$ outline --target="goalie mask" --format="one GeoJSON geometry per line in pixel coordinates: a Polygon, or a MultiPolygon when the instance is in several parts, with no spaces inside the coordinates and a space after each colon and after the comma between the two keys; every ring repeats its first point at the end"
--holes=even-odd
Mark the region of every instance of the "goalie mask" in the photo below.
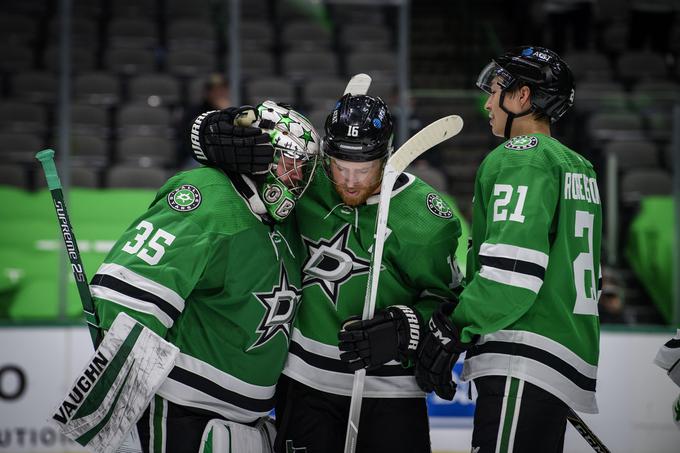
{"type": "Polygon", "coordinates": [[[292,212],[298,199],[303,195],[312,179],[317,162],[321,139],[309,120],[299,113],[286,106],[270,101],[266,101],[257,107],[258,118],[252,126],[259,127],[269,133],[274,150],[274,161],[265,177],[260,190],[260,194],[268,213],[275,221],[279,222],[286,218],[292,212]]]}
{"type": "Polygon", "coordinates": [[[476,83],[478,87],[487,93],[491,94],[493,83],[497,82],[501,89],[499,100],[499,107],[509,115],[505,127],[505,137],[509,138],[512,123],[513,119],[534,112],[542,113],[548,117],[552,123],[558,121],[574,103],[574,84],[572,72],[565,62],[554,52],[546,48],[540,47],[524,46],[508,52],[490,62],[481,72],[476,83]],[[504,98],[507,91],[527,85],[531,91],[531,108],[524,112],[516,113],[508,111],[504,105],[504,98]]]}

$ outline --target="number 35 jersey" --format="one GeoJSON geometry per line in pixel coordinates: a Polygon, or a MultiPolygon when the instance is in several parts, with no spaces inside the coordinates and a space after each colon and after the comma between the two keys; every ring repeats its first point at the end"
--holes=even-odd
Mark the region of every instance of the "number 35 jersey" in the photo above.
{"type": "Polygon", "coordinates": [[[107,329],[119,312],[124,311],[180,348],[180,354],[171,373],[158,391],[159,395],[177,404],[210,411],[229,420],[249,423],[273,409],[275,385],[285,362],[289,343],[291,324],[299,301],[301,286],[301,265],[293,255],[300,257],[302,249],[294,220],[271,228],[263,223],[247,201],[248,181],[237,175],[228,177],[219,170],[205,167],[177,174],[161,188],[147,211],[124,232],[92,279],[91,289],[103,329],[107,329]]]}
{"type": "Polygon", "coordinates": [[[531,382],[558,397],[574,409],[591,413],[598,412],[595,396],[599,345],[599,321],[597,307],[601,283],[600,258],[602,219],[601,202],[595,174],[591,163],[549,136],[536,134],[515,137],[502,144],[489,154],[478,169],[474,191],[472,241],[467,273],[468,282],[452,317],[466,343],[477,339],[476,345],[467,354],[463,375],[466,380],[487,375],[513,376],[531,382]]]}

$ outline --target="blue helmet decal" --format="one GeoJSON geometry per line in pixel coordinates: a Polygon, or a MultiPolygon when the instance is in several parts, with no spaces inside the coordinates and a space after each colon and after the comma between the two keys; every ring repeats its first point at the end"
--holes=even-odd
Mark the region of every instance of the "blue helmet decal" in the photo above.
{"type": "Polygon", "coordinates": [[[523,49],[522,54],[524,56],[528,56],[532,55],[534,51],[533,48],[534,47],[529,47],[525,49],[523,49]]]}
{"type": "Polygon", "coordinates": [[[382,123],[379,118],[374,118],[372,122],[375,127],[377,128],[381,128],[382,127],[382,123]]]}

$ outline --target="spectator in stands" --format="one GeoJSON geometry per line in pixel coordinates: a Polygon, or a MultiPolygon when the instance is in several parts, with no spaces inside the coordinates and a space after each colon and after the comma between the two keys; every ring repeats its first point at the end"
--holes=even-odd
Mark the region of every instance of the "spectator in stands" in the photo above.
{"type": "Polygon", "coordinates": [[[606,269],[603,269],[603,286],[598,305],[598,311],[601,324],[629,324],[624,313],[623,306],[622,290],[619,284],[618,277],[606,269]]]}
{"type": "Polygon", "coordinates": [[[223,110],[231,105],[229,84],[222,74],[217,73],[213,73],[206,78],[203,88],[202,97],[199,103],[189,106],[185,111],[180,126],[179,134],[181,138],[178,153],[178,162],[181,167],[191,166],[195,166],[195,162],[191,157],[191,152],[190,131],[194,119],[202,113],[213,110],[223,110]]]}

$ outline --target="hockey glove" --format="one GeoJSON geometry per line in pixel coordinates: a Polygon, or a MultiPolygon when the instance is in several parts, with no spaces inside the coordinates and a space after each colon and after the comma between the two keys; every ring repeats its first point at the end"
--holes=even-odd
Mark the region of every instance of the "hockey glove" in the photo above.
{"type": "Polygon", "coordinates": [[[460,354],[469,347],[460,342],[458,331],[452,323],[450,317],[455,307],[455,302],[444,302],[435,310],[425,330],[424,337],[419,348],[416,362],[415,375],[417,383],[422,390],[429,393],[433,391],[440,397],[446,400],[452,400],[456,390],[456,385],[452,378],[452,369],[460,354]]]}
{"type": "Polygon", "coordinates": [[[192,154],[195,160],[204,165],[213,165],[228,171],[246,174],[262,174],[269,170],[274,157],[274,152],[269,135],[259,128],[251,126],[257,117],[256,109],[249,106],[237,107],[203,113],[194,120],[191,131],[192,154]]]}
{"type": "Polygon", "coordinates": [[[378,311],[372,319],[363,321],[355,318],[350,318],[345,321],[343,328],[338,335],[339,340],[340,359],[346,362],[352,372],[362,368],[370,370],[375,369],[392,360],[407,361],[411,358],[414,358],[420,336],[421,317],[418,312],[409,307],[401,305],[397,305],[378,311]]]}

